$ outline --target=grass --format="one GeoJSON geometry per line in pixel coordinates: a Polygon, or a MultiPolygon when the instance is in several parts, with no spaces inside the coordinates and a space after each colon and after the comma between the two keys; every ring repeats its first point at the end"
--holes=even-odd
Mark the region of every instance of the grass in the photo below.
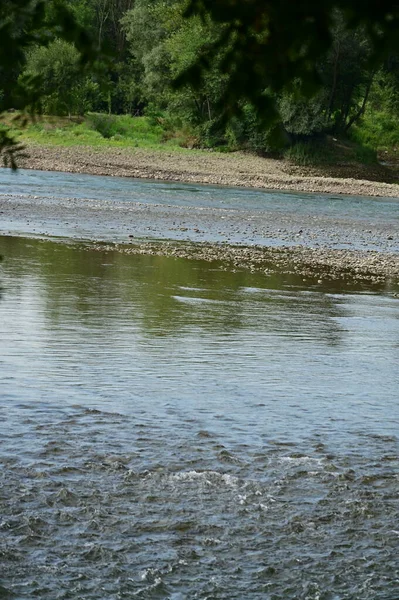
{"type": "Polygon", "coordinates": [[[360,141],[342,140],[328,136],[322,140],[312,140],[295,144],[286,150],[285,154],[285,158],[296,165],[310,167],[324,167],[355,163],[359,163],[367,165],[372,165],[377,163],[377,153],[373,148],[360,141]]]}
{"type": "Polygon", "coordinates": [[[14,114],[6,115],[3,119],[3,126],[10,127],[13,134],[20,142],[35,142],[39,144],[66,146],[82,145],[96,147],[116,147],[131,148],[137,147],[158,150],[174,150],[183,151],[187,148],[188,132],[180,131],[172,132],[163,126],[162,121],[147,117],[132,117],[128,115],[109,115],[92,113],[83,118],[74,117],[70,119],[66,117],[43,116],[36,118],[35,122],[29,122],[25,125],[14,114]]]}
{"type": "Polygon", "coordinates": [[[394,152],[399,148],[399,118],[396,117],[383,111],[373,111],[369,110],[364,116],[360,124],[353,128],[351,136],[354,141],[363,146],[374,148],[378,152],[385,151],[389,153],[394,152]]]}
{"type": "Polygon", "coordinates": [[[315,143],[307,142],[299,142],[291,146],[287,149],[285,153],[285,157],[288,161],[301,166],[309,166],[314,165],[318,158],[317,154],[317,148],[315,143]]]}

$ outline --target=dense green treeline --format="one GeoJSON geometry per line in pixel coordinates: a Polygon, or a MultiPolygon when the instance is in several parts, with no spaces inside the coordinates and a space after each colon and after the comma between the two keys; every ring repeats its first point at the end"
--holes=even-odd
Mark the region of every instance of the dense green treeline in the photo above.
{"type": "MultiPolygon", "coordinates": [[[[17,18],[9,20],[15,31],[22,26],[34,33],[20,45],[11,70],[1,70],[5,59],[0,56],[0,111],[11,108],[40,110],[46,114],[71,116],[90,113],[150,115],[171,135],[178,134],[184,145],[233,149],[242,148],[263,153],[322,139],[326,135],[352,138],[371,147],[394,146],[399,142],[399,58],[389,44],[378,44],[381,37],[360,20],[349,25],[344,9],[332,6],[324,23],[325,31],[320,31],[320,21],[294,22],[303,14],[295,10],[276,34],[271,17],[267,22],[262,11],[253,25],[253,13],[244,34],[233,24],[248,19],[248,11],[236,20],[220,17],[216,10],[193,12],[193,0],[65,0],[46,2],[38,24],[19,24],[17,18]],[[73,17],[79,31],[86,33],[91,45],[102,51],[96,58],[82,62],[81,37],[69,35],[56,22],[63,7],[73,17]],[[269,41],[279,34],[271,55],[269,41]],[[302,32],[294,47],[295,27],[302,32]],[[251,48],[254,53],[249,64],[251,48]]],[[[107,121],[105,117],[92,120],[106,137],[107,121]]],[[[247,5],[256,12],[262,3],[255,0],[247,5]]],[[[274,22],[281,22],[282,15],[278,14],[274,22]]]]}

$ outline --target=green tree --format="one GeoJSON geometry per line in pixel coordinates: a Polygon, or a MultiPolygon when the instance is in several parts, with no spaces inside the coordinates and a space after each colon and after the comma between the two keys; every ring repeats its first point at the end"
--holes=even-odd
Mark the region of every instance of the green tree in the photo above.
{"type": "Polygon", "coordinates": [[[40,81],[41,99],[41,105],[45,113],[50,114],[68,115],[77,114],[82,115],[91,108],[90,97],[98,91],[98,85],[94,83],[81,67],[79,54],[74,45],[57,38],[47,46],[36,46],[28,53],[26,66],[21,77],[22,82],[26,82],[28,88],[31,81],[40,81]]]}
{"type": "Polygon", "coordinates": [[[196,61],[203,47],[215,40],[217,26],[209,19],[203,20],[197,16],[189,18],[183,17],[188,3],[184,0],[159,0],[150,4],[144,0],[137,0],[133,9],[127,13],[123,20],[131,53],[132,62],[135,66],[137,87],[140,91],[141,100],[167,112],[172,120],[179,120],[197,129],[198,133],[207,138],[211,125],[217,121],[218,114],[215,107],[223,89],[227,75],[221,76],[218,66],[221,59],[219,55],[204,79],[200,89],[188,82],[177,90],[173,84],[174,80],[196,61]]]}
{"type": "Polygon", "coordinates": [[[134,87],[132,83],[132,69],[129,63],[125,29],[122,24],[123,16],[134,6],[134,0],[68,0],[78,15],[85,15],[91,19],[87,24],[93,37],[97,40],[99,47],[103,47],[112,56],[112,60],[108,64],[102,78],[102,82],[107,91],[102,100],[96,107],[99,110],[117,113],[129,111],[134,104],[134,87]],[[84,3],[85,11],[81,8],[84,3]]]}
{"type": "Polygon", "coordinates": [[[375,73],[375,69],[370,67],[369,62],[371,49],[369,40],[362,27],[351,31],[347,30],[343,24],[341,16],[337,14],[335,25],[332,32],[333,40],[332,45],[326,56],[317,63],[317,70],[321,83],[315,94],[309,98],[302,91],[302,82],[299,78],[277,96],[279,112],[286,131],[294,137],[300,137],[316,135],[321,133],[346,134],[355,122],[359,120],[364,113],[369,96],[375,73]]]}
{"type": "MultiPolygon", "coordinates": [[[[93,42],[86,30],[78,23],[72,12],[62,0],[3,0],[0,4],[0,116],[7,110],[16,108],[24,110],[37,105],[37,100],[42,94],[40,78],[31,79],[29,87],[18,78],[24,66],[26,54],[30,49],[37,45],[46,46],[56,37],[73,44],[79,53],[81,65],[94,64],[98,58],[98,48],[93,42]]],[[[16,156],[20,149],[6,128],[0,128],[0,153],[3,157],[4,163],[16,168],[16,156]]]]}
{"type": "Polygon", "coordinates": [[[128,44],[130,61],[133,69],[134,77],[140,99],[145,102],[156,101],[158,105],[166,105],[165,95],[171,80],[170,65],[170,59],[164,43],[168,33],[166,25],[167,17],[167,9],[177,3],[164,3],[160,0],[150,3],[145,0],[136,0],[134,7],[128,11],[122,20],[128,44]]]}

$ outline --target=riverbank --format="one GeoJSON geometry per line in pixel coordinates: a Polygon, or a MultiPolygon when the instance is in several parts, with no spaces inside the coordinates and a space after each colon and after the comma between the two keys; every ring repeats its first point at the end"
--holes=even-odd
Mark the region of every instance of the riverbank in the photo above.
{"type": "MultiPolygon", "coordinates": [[[[100,147],[43,145],[26,143],[27,158],[20,159],[20,167],[25,168],[52,171],[150,179],[179,182],[223,185],[265,189],[351,195],[390,197],[399,197],[399,184],[382,181],[385,172],[383,167],[373,167],[357,164],[344,164],[322,169],[295,166],[284,160],[265,158],[240,152],[226,154],[199,150],[186,151],[156,150],[137,148],[100,147]]],[[[393,174],[387,172],[386,176],[391,182],[393,174]]]]}

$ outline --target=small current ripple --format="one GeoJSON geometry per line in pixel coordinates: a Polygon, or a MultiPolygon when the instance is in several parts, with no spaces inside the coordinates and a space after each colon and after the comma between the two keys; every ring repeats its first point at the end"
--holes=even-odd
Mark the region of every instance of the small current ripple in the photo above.
{"type": "Polygon", "coordinates": [[[398,439],[392,436],[352,434],[352,452],[341,453],[314,434],[304,441],[270,439],[257,446],[234,443],[231,439],[204,429],[194,419],[177,440],[153,420],[76,406],[61,408],[30,405],[25,406],[24,419],[0,439],[0,597],[56,599],[79,598],[141,598],[262,599],[295,598],[306,600],[395,598],[398,587],[398,439]]]}

